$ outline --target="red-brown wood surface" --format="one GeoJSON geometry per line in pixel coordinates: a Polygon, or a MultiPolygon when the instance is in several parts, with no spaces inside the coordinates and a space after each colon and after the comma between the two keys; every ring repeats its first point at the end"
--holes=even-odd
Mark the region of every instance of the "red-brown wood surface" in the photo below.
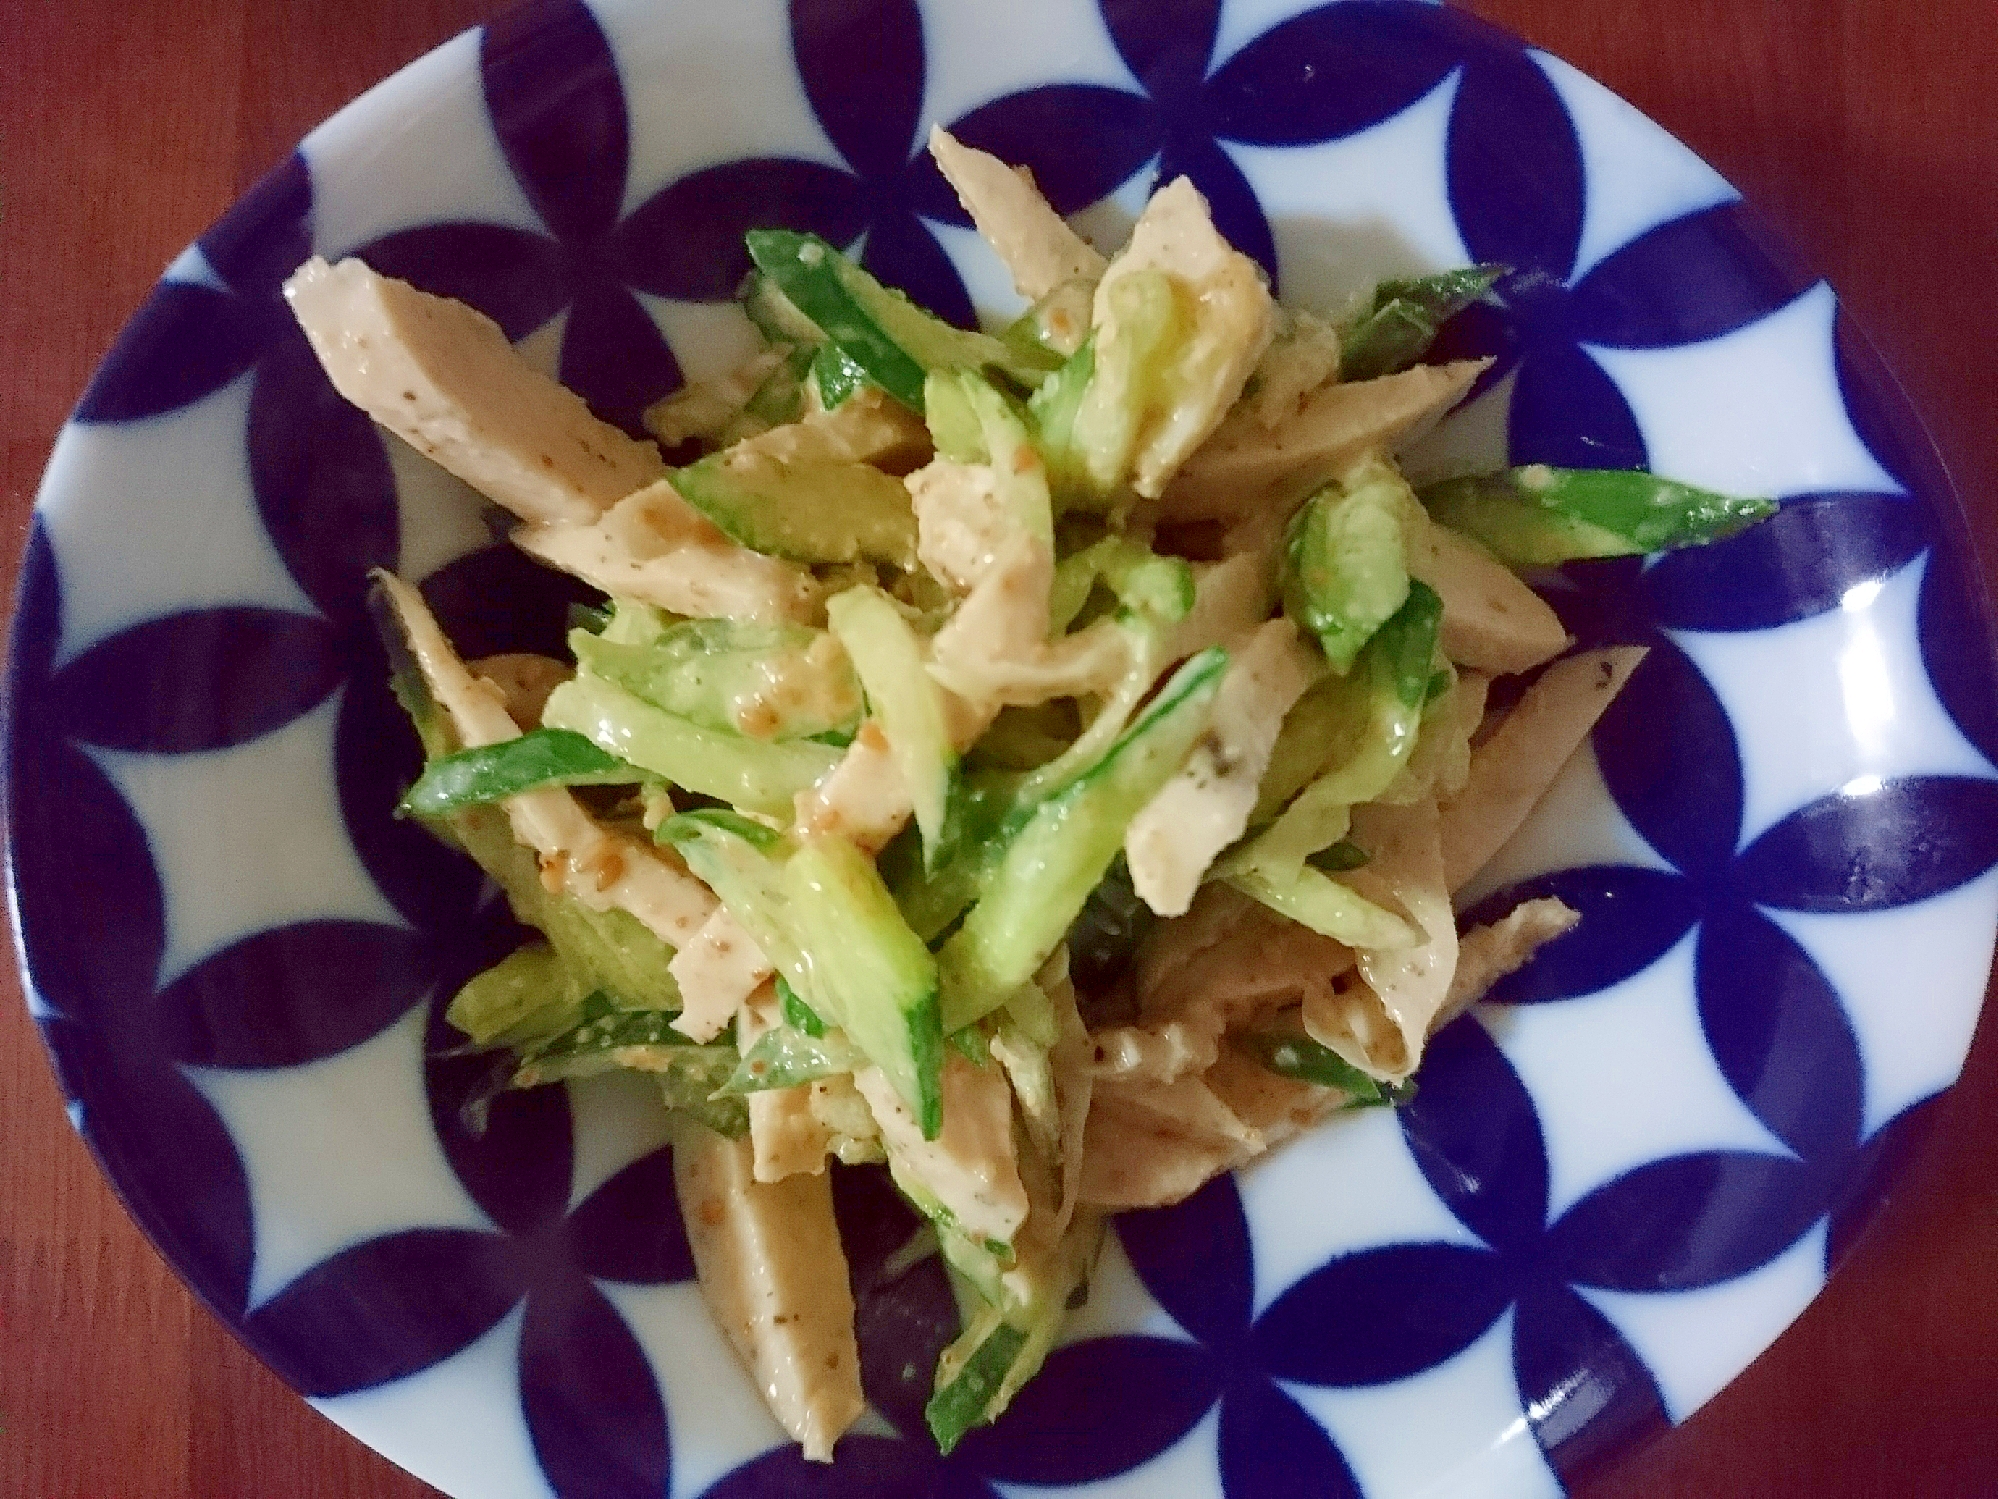
{"type": "MultiPolygon", "coordinates": [[[[1668,126],[1736,183],[1837,286],[1923,410],[1966,497],[1987,580],[1998,572],[1998,322],[1992,280],[1998,261],[1998,12],[1988,0],[1478,0],[1475,9],[1587,69],[1668,126]]],[[[484,15],[480,0],[103,0],[93,5],[0,0],[0,551],[9,593],[39,474],[56,430],[115,331],[168,260],[311,125],[376,79],[484,15]]],[[[157,1496],[409,1499],[433,1492],[338,1431],[289,1393],[196,1304],[127,1220],[65,1118],[11,975],[0,998],[0,1494],[28,1499],[152,1499],[157,1496]]],[[[1624,1496],[1998,1494],[1998,1024],[1986,1023],[1930,1148],[1839,1277],[1775,1347],[1693,1419],[1590,1490],[1624,1496]]]]}

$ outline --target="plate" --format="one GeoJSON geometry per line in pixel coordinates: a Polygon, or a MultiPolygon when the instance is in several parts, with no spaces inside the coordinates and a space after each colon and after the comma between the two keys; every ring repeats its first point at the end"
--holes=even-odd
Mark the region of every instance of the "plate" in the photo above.
{"type": "MultiPolygon", "coordinates": [[[[1998,694],[1955,501],[1918,425],[1825,286],[1797,271],[1714,174],[1634,111],[1569,68],[1453,11],[1383,0],[1230,6],[799,4],[534,4],[438,50],[331,120],[172,267],[92,382],[52,457],[26,559],[10,672],[9,867],[31,1001],[78,1124],[139,1222],[218,1316],[335,1421],[453,1495],[994,1492],[1011,1484],[1173,1494],[1553,1492],[1686,1415],[1775,1336],[1817,1291],[1962,1062],[1988,967],[1998,898],[1998,694]],[[386,811],[414,763],[361,607],[369,566],[417,575],[470,653],[551,641],[567,592],[493,545],[473,498],[359,420],[325,386],[274,291],[306,253],[350,253],[481,306],[613,419],[730,360],[744,333],[727,308],[747,224],[790,223],[837,238],[936,307],[1003,309],[1002,284],[916,151],[930,119],[1033,167],[1059,204],[1114,232],[1156,171],[1190,174],[1289,299],[1330,308],[1385,273],[1502,260],[1504,309],[1455,331],[1500,367],[1424,457],[1644,463],[1680,479],[1780,496],[1781,515],[1735,542],[1660,562],[1571,568],[1554,587],[1578,637],[1651,643],[1647,666],[1480,894],[1563,893],[1588,920],[1438,1042],[1413,1105],[1334,1127],[1173,1210],[1125,1218],[1067,1346],[1005,1424],[938,1461],[890,1379],[835,1467],[809,1470],[785,1448],[698,1304],[659,1126],[642,1093],[610,1082],[514,1098],[478,1140],[458,1124],[469,1064],[445,1058],[436,1000],[511,939],[475,882],[386,811]]],[[[842,1194],[863,1269],[884,1208],[858,1181],[842,1194]]],[[[901,1345],[869,1334],[889,1374],[901,1345]]]]}

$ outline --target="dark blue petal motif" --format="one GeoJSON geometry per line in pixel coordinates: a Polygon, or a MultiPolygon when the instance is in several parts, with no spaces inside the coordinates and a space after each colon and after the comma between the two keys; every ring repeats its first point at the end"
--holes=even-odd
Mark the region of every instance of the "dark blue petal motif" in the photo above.
{"type": "Polygon", "coordinates": [[[667,296],[688,294],[647,264],[648,241],[640,216],[620,222],[629,168],[629,128],[623,87],[607,39],[583,0],[529,0],[496,16],[481,32],[480,80],[490,122],[506,162],[545,228],[542,234],[477,222],[424,225],[352,249],[377,269],[439,294],[465,300],[494,318],[511,338],[519,339],[566,309],[557,372],[602,418],[641,436],[643,409],[680,384],[680,367],[654,320],[633,294],[633,287],[667,296]]]}
{"type": "MultiPolygon", "coordinates": [[[[459,1109],[480,1064],[443,1056],[428,1063],[434,1119],[449,1162],[500,1232],[417,1227],[347,1246],[253,1308],[247,1305],[254,1230],[247,1182],[233,1140],[183,1068],[289,1068],[347,1051],[434,995],[430,1043],[442,1048],[441,1006],[463,978],[518,940],[463,867],[390,813],[415,753],[364,608],[369,570],[398,562],[398,498],[380,437],[332,391],[278,296],[278,283],[309,251],[310,181],[294,157],[202,241],[211,282],[164,285],[78,407],[80,421],[132,420],[168,413],[238,379],[250,381],[247,460],[255,506],[275,549],[315,612],[222,605],[141,621],[59,663],[60,581],[48,539],[37,529],[24,573],[8,734],[12,874],[21,891],[24,946],[60,1077],[83,1100],[79,1120],[148,1231],[204,1295],[280,1373],[306,1392],[330,1397],[420,1372],[462,1350],[524,1304],[520,1350],[522,1407],[540,1462],[566,1493],[617,1496],[664,1493],[671,1466],[664,1407],[645,1355],[596,1282],[667,1283],[692,1277],[664,1152],[634,1163],[566,1214],[572,1166],[567,1105],[559,1090],[502,1100],[484,1137],[465,1135],[459,1109]],[[166,905],[147,836],[92,754],[183,756],[250,745],[331,701],[339,798],[359,857],[407,924],[314,919],[249,934],[161,984],[166,905]]],[[[553,641],[567,590],[530,586],[517,597],[547,604],[486,619],[510,551],[467,557],[426,585],[453,634],[487,652],[553,641]]],[[[520,293],[500,305],[531,326],[534,278],[550,261],[501,236],[440,228],[402,235],[386,257],[396,269],[450,263],[468,290],[488,271],[520,293]],[[453,242],[491,251],[452,262],[453,242]]],[[[544,104],[505,138],[510,161],[547,191],[530,195],[548,218],[581,235],[616,211],[616,194],[567,179],[557,166],[574,130],[544,104]]],[[[598,137],[623,110],[613,73],[610,95],[561,101],[598,137]]],[[[635,305],[574,344],[582,360],[643,318],[635,305]]],[[[503,47],[487,83],[506,94],[518,69],[503,47]]],[[[594,25],[554,29],[557,43],[586,50],[594,25]]],[[[618,350],[644,369],[644,339],[618,350]]]]}
{"type": "Polygon", "coordinates": [[[1106,196],[1151,162],[1158,183],[1185,174],[1209,200],[1218,227],[1239,248],[1263,265],[1275,287],[1280,270],[1271,226],[1227,146],[1298,146],[1348,137],[1390,119],[1421,99],[1496,39],[1508,54],[1518,55],[1517,44],[1462,14],[1405,0],[1347,0],[1318,7],[1276,25],[1222,60],[1213,58],[1220,7],[1209,0],[1159,4],[1138,0],[1100,0],[1104,25],[1136,84],[1136,90],[1054,82],[1006,95],[978,107],[949,126],[966,143],[1029,167],[1054,207],[1067,214],[1106,196]]]}

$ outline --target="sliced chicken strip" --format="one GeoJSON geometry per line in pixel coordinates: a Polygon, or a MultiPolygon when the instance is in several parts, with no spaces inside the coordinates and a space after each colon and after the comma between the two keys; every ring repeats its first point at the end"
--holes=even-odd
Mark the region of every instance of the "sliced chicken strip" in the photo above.
{"type": "Polygon", "coordinates": [[[497,324],[466,304],[422,292],[405,282],[382,276],[352,256],[332,265],[314,256],[285,283],[284,294],[333,385],[341,395],[421,452],[511,512],[530,522],[585,522],[666,471],[657,449],[596,418],[581,398],[521,360],[497,324]]]}
{"type": "Polygon", "coordinates": [[[1068,281],[1099,279],[1108,265],[1104,257],[1074,232],[1047,202],[1029,175],[982,151],[965,146],[940,127],[933,127],[928,143],[929,151],[981,235],[1005,264],[1020,295],[1032,303],[1068,281]]]}
{"type": "MultiPolygon", "coordinates": [[[[598,825],[566,789],[546,788],[511,797],[503,804],[516,840],[536,853],[545,884],[597,910],[618,908],[626,911],[675,948],[691,940],[718,906],[710,890],[654,846],[598,825]]],[[[390,598],[423,679],[467,748],[516,739],[521,731],[508,712],[503,690],[470,672],[459,659],[416,589],[392,575],[378,572],[376,580],[390,598]]]]}
{"type": "Polygon", "coordinates": [[[1626,646],[1577,653],[1546,668],[1487,741],[1473,749],[1468,783],[1442,809],[1441,830],[1447,887],[1453,892],[1463,886],[1519,828],[1643,659],[1646,648],[1626,646]]]}
{"type": "Polygon", "coordinates": [[[797,1174],[775,1184],[755,1180],[750,1139],[729,1140],[695,1124],[680,1131],[673,1147],[675,1186],[700,1287],[712,1313],[779,1421],[812,1461],[830,1462],[835,1441],[864,1411],[848,1269],[832,1207],[830,1180],[825,1174],[797,1174]]]}

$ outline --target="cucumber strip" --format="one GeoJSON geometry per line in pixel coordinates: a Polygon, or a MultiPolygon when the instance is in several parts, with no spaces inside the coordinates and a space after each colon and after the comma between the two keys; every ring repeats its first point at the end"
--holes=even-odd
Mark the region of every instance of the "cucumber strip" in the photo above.
{"type": "MultiPolygon", "coordinates": [[[[627,646],[652,645],[661,640],[672,626],[676,618],[657,606],[628,598],[614,597],[609,600],[602,627],[588,632],[598,635],[606,642],[627,646]]],[[[568,641],[573,648],[575,643],[573,629],[568,641]]]]}
{"type": "Polygon", "coordinates": [[[894,1173],[894,1159],[890,1158],[891,1176],[911,1205],[931,1223],[937,1237],[939,1250],[958,1288],[961,1303],[972,1297],[992,1307],[1005,1300],[1004,1275],[1014,1264],[1010,1245],[982,1242],[963,1231],[952,1215],[917,1183],[894,1173]]]}
{"type": "Polygon", "coordinates": [[[1096,278],[1078,277],[1056,284],[1000,333],[1001,341],[1027,350],[1031,355],[1052,356],[1063,361],[1073,355],[1089,336],[1096,278]]]}
{"type": "Polygon", "coordinates": [[[782,975],[777,974],[774,980],[785,1025],[812,1037],[825,1036],[826,1030],[824,1022],[782,975]]]}
{"type": "Polygon", "coordinates": [[[582,674],[613,683],[657,707],[708,729],[765,740],[814,738],[829,733],[850,733],[858,727],[862,706],[860,684],[839,645],[823,632],[792,624],[761,624],[727,620],[686,620],[670,626],[642,645],[572,631],[569,642],[582,674]]]}
{"type": "Polygon", "coordinates": [[[1512,272],[1510,266],[1497,263],[1482,263],[1415,278],[1391,279],[1378,283],[1374,295],[1374,306],[1379,309],[1396,301],[1419,307],[1439,322],[1446,321],[1482,298],[1501,279],[1512,272]]]}
{"type": "Polygon", "coordinates": [[[543,883],[535,854],[515,840],[506,815],[496,807],[473,807],[431,826],[453,841],[500,885],[517,920],[541,930],[572,978],[577,994],[603,991],[618,1008],[675,1011],[682,1009],[681,995],[668,970],[674,949],[629,912],[616,908],[595,910],[570,895],[550,891],[543,883]]]}
{"type": "Polygon", "coordinates": [[[924,388],[924,419],[938,455],[958,463],[988,462],[990,457],[981,420],[973,404],[970,384],[956,379],[956,371],[935,371],[926,377],[924,388]]]}
{"type": "Polygon", "coordinates": [[[781,978],[794,992],[805,993],[812,989],[812,970],[796,939],[788,914],[787,895],[782,882],[782,861],[789,851],[788,839],[739,813],[712,808],[673,815],[661,824],[654,837],[674,848],[697,877],[709,886],[738,923],[748,932],[781,978]]]}
{"type": "Polygon", "coordinates": [[[838,1035],[815,1037],[786,1024],[763,1033],[719,1087],[726,1093],[745,1093],[788,1088],[836,1074],[847,1073],[867,1063],[863,1055],[838,1035]]]}
{"type": "Polygon", "coordinates": [[[716,435],[716,445],[724,447],[799,420],[806,411],[804,383],[813,366],[813,350],[799,344],[785,350],[781,361],[750,394],[737,415],[716,435]]]}
{"type": "Polygon", "coordinates": [[[1423,938],[1409,923],[1308,864],[1285,866],[1254,864],[1228,871],[1223,877],[1228,884],[1283,915],[1323,935],[1355,948],[1396,949],[1414,946],[1423,938]]]}
{"type": "Polygon", "coordinates": [[[745,314],[767,341],[773,344],[787,343],[814,348],[825,344],[825,334],[815,323],[795,306],[771,277],[760,270],[752,269],[745,277],[738,293],[738,300],[745,314]]]}
{"type": "Polygon", "coordinates": [[[925,668],[922,644],[890,598],[876,588],[859,587],[843,592],[828,601],[828,623],[856,670],[909,794],[924,848],[925,866],[934,869],[944,854],[947,812],[958,759],[948,733],[940,690],[925,668]]]}
{"type": "Polygon", "coordinates": [[[662,447],[672,448],[691,440],[719,448],[799,417],[803,403],[802,381],[811,361],[811,349],[779,342],[719,378],[689,383],[645,409],[641,421],[662,447]]]}
{"type": "Polygon", "coordinates": [[[1099,575],[1125,608],[1158,623],[1177,624],[1186,618],[1195,603],[1196,588],[1190,563],[1177,556],[1162,556],[1126,537],[1112,536],[1097,544],[1099,575]]]}
{"type": "Polygon", "coordinates": [[[926,422],[939,452],[958,462],[988,464],[1001,506],[1019,530],[1052,548],[1054,541],[1052,508],[1045,465],[1032,440],[1024,413],[979,373],[969,370],[933,370],[926,380],[926,422]]]}
{"type": "Polygon", "coordinates": [[[1110,690],[1100,695],[1087,726],[1057,756],[1032,770],[1021,783],[1019,795],[1025,801],[1037,801],[1057,793],[1097,762],[1128,725],[1133,713],[1151,692],[1164,662],[1170,631],[1133,613],[1111,620],[1101,620],[1067,638],[1072,642],[1099,630],[1115,630],[1123,635],[1122,653],[1127,664],[1110,690]]]}
{"type": "MultiPolygon", "coordinates": [[[[1083,1292],[1102,1240],[1103,1220],[1087,1209],[1079,1212],[1057,1241],[1050,1243],[1045,1229],[1023,1248],[1017,1270],[1003,1274],[998,1298],[987,1295],[976,1277],[965,1277],[984,1304],[967,1310],[962,1334],[939,1357],[934,1393],[925,1410],[926,1422],[941,1451],[948,1454],[969,1428],[998,1420],[1021,1388],[1040,1370],[1063,1326],[1072,1302],[1083,1292]]],[[[1037,1203],[1035,1214],[1052,1213],[1052,1203],[1037,1203]]]]}
{"type": "Polygon", "coordinates": [[[708,729],[654,706],[615,684],[585,676],[557,686],[543,712],[544,725],[576,731],[618,758],[660,776],[676,786],[772,816],[789,816],[795,796],[829,773],[841,757],[838,749],[808,741],[766,742],[708,729]]]}
{"type": "Polygon", "coordinates": [[[1414,1084],[1383,1084],[1339,1057],[1336,1053],[1307,1036],[1279,1030],[1250,1030],[1238,1036],[1238,1044],[1266,1069],[1294,1080],[1336,1089],[1349,1095],[1348,1108],[1391,1106],[1404,1102],[1413,1094],[1414,1084]]]}
{"type": "Polygon", "coordinates": [[[756,941],[773,966],[828,1025],[837,1026],[893,1086],[928,1140],[940,1131],[942,1044],[935,959],[903,920],[872,862],[843,839],[819,836],[798,844],[735,813],[704,810],[674,816],[661,825],[658,836],[672,845],[756,941]]]}
{"type": "Polygon", "coordinates": [[[1060,562],[1050,594],[1050,633],[1064,632],[1081,610],[1095,584],[1100,580],[1116,597],[1121,607],[1151,623],[1176,624],[1184,620],[1193,608],[1197,590],[1191,566],[1183,557],[1161,556],[1139,542],[1120,535],[1107,536],[1060,562]]]}
{"type": "Polygon", "coordinates": [[[919,414],[924,408],[924,378],[931,369],[996,367],[1029,387],[1058,364],[1055,358],[984,335],[955,328],[915,306],[901,293],[890,290],[819,237],[785,230],[751,230],[744,239],[752,260],[791,304],[888,394],[919,414]]]}
{"type": "Polygon", "coordinates": [[[950,855],[933,869],[914,855],[911,844],[899,839],[883,852],[881,866],[905,920],[925,942],[935,942],[981,895],[998,863],[1003,844],[1002,832],[1016,805],[1011,785],[984,779],[958,782],[960,793],[949,814],[954,826],[948,840],[950,855]]]}
{"type": "Polygon", "coordinates": [[[999,1390],[1006,1374],[1027,1342],[1027,1334],[1009,1325],[996,1310],[987,1309],[944,1354],[937,1373],[938,1386],[924,1409],[925,1420],[941,1454],[948,1455],[969,1429],[984,1424],[986,1410],[999,1390]]]}
{"type": "Polygon", "coordinates": [[[581,1019],[589,992],[580,976],[545,941],[530,941],[462,985],[446,1010],[446,1021],[468,1037],[474,1049],[514,1046],[560,1033],[581,1019]]]}
{"type": "Polygon", "coordinates": [[[823,837],[806,840],[787,861],[784,883],[799,944],[812,964],[815,997],[823,999],[822,1012],[884,1074],[914,1116],[926,1140],[935,1139],[942,1128],[942,1036],[936,959],[904,922],[872,862],[842,838],[823,837]]]}
{"type": "Polygon", "coordinates": [[[397,816],[442,816],[473,805],[492,803],[541,786],[628,784],[642,780],[645,773],[602,750],[585,737],[562,729],[540,728],[510,740],[458,752],[430,762],[396,807],[397,816]]]}
{"type": "Polygon", "coordinates": [[[1020,1037],[1042,1052],[1055,1045],[1059,1037],[1058,1020],[1052,1002],[1039,984],[1030,980],[1013,991],[999,1012],[1020,1037]]]}
{"type": "Polygon", "coordinates": [[[1478,265],[1411,280],[1386,280],[1376,287],[1371,312],[1341,333],[1340,379],[1348,383],[1368,380],[1407,369],[1419,361],[1433,343],[1443,323],[1485,295],[1511,268],[1500,265],[1478,265]]]}
{"type": "Polygon", "coordinates": [[[868,382],[867,372],[837,345],[829,342],[820,346],[812,358],[810,369],[810,378],[816,390],[820,406],[826,410],[835,409],[868,382]]]}
{"type": "Polygon", "coordinates": [[[519,1062],[506,1086],[525,1089],[622,1070],[644,1072],[657,1078],[667,1105],[689,1113],[722,1134],[739,1135],[747,1130],[747,1113],[739,1098],[715,1096],[738,1062],[733,1045],[696,1045],[671,1027],[675,1016],[658,1011],[616,1009],[606,995],[592,995],[578,1021],[564,1032],[522,1049],[519,1062]]]}
{"type": "Polygon", "coordinates": [[[1258,790],[1258,801],[1249,821],[1252,828],[1266,827],[1329,764],[1351,753],[1360,743],[1356,727],[1367,720],[1365,684],[1351,674],[1344,678],[1329,675],[1308,689],[1285,717],[1258,790]]]}
{"type": "Polygon", "coordinates": [[[1392,300],[1365,317],[1341,336],[1340,378],[1348,382],[1363,382],[1407,369],[1420,361],[1440,331],[1437,319],[1408,301],[1392,300]]]}
{"type": "Polygon", "coordinates": [[[1301,628],[1317,638],[1333,671],[1348,672],[1364,645],[1403,605],[1409,593],[1400,516],[1407,486],[1383,463],[1377,472],[1348,488],[1331,486],[1310,497],[1294,519],[1287,544],[1283,593],[1284,609],[1301,628]]]}
{"type": "Polygon", "coordinates": [[[1207,725],[1228,655],[1217,646],[1194,657],[1160,690],[1150,707],[1109,748],[1099,761],[1037,808],[1008,843],[987,891],[938,953],[946,1029],[953,1032],[991,1012],[1031,978],[1059,942],[1117,856],[1128,822],[1177,771],[1207,725]]]}
{"type": "Polygon", "coordinates": [[[1169,374],[1191,331],[1170,276],[1153,266],[1128,271],[1099,288],[1097,303],[1108,314],[1098,322],[1115,327],[1118,337],[1104,340],[1094,353],[1095,371],[1078,404],[1068,441],[1079,455],[1089,490],[1102,495],[1116,494],[1125,484],[1149,416],[1172,399],[1169,374]]]}
{"type": "Polygon", "coordinates": [[[1044,379],[1029,399],[1028,407],[1039,451],[1047,465],[1052,493],[1063,507],[1091,510],[1104,508],[1088,473],[1087,458],[1075,439],[1075,424],[1095,369],[1094,338],[1086,339],[1055,373],[1044,379]]]}
{"type": "Polygon", "coordinates": [[[1484,476],[1454,480],[1428,488],[1419,496],[1435,520],[1478,541],[1512,566],[1551,566],[1574,560],[1646,553],[1705,543],[1731,536],[1775,513],[1777,506],[1769,499],[1725,495],[1681,484],[1644,471],[1580,470],[1531,465],[1484,476]]]}
{"type": "Polygon", "coordinates": [[[1412,581],[1403,606],[1381,627],[1371,643],[1381,676],[1403,708],[1420,713],[1430,694],[1443,609],[1439,595],[1425,583],[1412,581]]]}
{"type": "Polygon", "coordinates": [[[917,529],[910,497],[900,480],[862,462],[837,460],[815,452],[802,436],[811,428],[797,424],[772,430],[672,473],[675,492],[739,544],[767,555],[810,564],[850,563],[864,559],[906,568],[915,564],[917,529]]]}
{"type": "Polygon", "coordinates": [[[1218,872],[1231,873],[1253,866],[1282,870],[1298,864],[1345,836],[1352,806],[1375,799],[1388,789],[1413,755],[1430,689],[1441,617],[1441,600],[1424,583],[1414,582],[1405,604],[1364,649],[1358,667],[1345,678],[1329,678],[1308,692],[1286,720],[1262,788],[1256,816],[1276,819],[1248,845],[1224,861],[1218,872]],[[1311,778],[1279,814],[1275,812],[1301,775],[1311,778]]]}

